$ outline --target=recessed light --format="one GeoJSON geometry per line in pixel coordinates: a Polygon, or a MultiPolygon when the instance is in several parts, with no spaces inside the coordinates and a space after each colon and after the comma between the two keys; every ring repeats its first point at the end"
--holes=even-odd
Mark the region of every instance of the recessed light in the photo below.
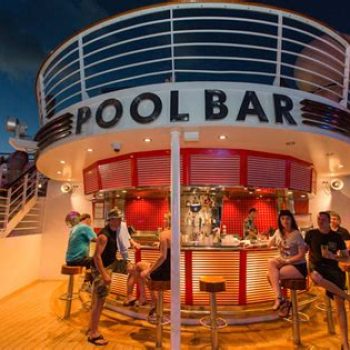
{"type": "Polygon", "coordinates": [[[58,173],[59,175],[63,173],[61,171],[57,171],[57,175],[58,173]]]}
{"type": "Polygon", "coordinates": [[[338,168],[340,169],[344,167],[344,165],[342,164],[338,164],[338,168]]]}
{"type": "Polygon", "coordinates": [[[122,193],[127,193],[127,190],[122,190],[122,193]]]}
{"type": "Polygon", "coordinates": [[[301,194],[300,197],[302,198],[306,198],[306,195],[305,194],[301,194]]]}
{"type": "Polygon", "coordinates": [[[117,193],[116,198],[119,198],[121,196],[118,194],[117,193]]]}
{"type": "Polygon", "coordinates": [[[261,192],[261,189],[259,188],[256,189],[257,192],[261,192]]]}
{"type": "Polygon", "coordinates": [[[137,199],[140,199],[142,197],[138,196],[137,195],[137,199]]]}
{"type": "Polygon", "coordinates": [[[93,152],[93,149],[92,148],[88,148],[87,151],[88,152],[93,152]]]}
{"type": "Polygon", "coordinates": [[[219,138],[221,140],[226,140],[227,138],[227,136],[225,135],[220,135],[219,138]]]}
{"type": "Polygon", "coordinates": [[[294,193],[292,191],[288,191],[288,195],[292,195],[294,193]]]}
{"type": "Polygon", "coordinates": [[[61,165],[62,164],[63,164],[67,163],[63,160],[60,160],[61,165]]]}
{"type": "Polygon", "coordinates": [[[253,191],[249,191],[250,196],[252,193],[253,195],[253,191]]]}
{"type": "Polygon", "coordinates": [[[146,138],[145,137],[144,142],[148,143],[152,141],[152,139],[150,138],[146,138]]]}

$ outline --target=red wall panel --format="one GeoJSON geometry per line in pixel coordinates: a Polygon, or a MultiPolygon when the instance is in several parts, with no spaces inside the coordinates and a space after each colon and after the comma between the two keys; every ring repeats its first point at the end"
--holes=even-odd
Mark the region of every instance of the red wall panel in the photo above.
{"type": "Polygon", "coordinates": [[[247,161],[248,173],[247,178],[248,186],[258,187],[275,188],[282,188],[286,187],[286,161],[283,159],[277,159],[266,157],[252,156],[248,156],[248,163],[247,161]]]}
{"type": "Polygon", "coordinates": [[[250,208],[256,208],[258,212],[255,222],[259,232],[265,231],[271,227],[277,228],[277,212],[276,201],[273,199],[240,199],[238,200],[224,200],[223,204],[222,219],[222,224],[226,225],[228,233],[239,234],[242,238],[243,232],[243,221],[247,216],[250,208]]]}
{"type": "Polygon", "coordinates": [[[101,183],[102,189],[112,189],[117,188],[132,187],[131,178],[131,161],[132,160],[128,159],[121,160],[112,162],[99,165],[98,169],[100,173],[101,179],[101,183]]]}
{"type": "Polygon", "coordinates": [[[295,162],[291,162],[291,167],[290,184],[289,188],[299,190],[311,192],[312,168],[311,170],[310,166],[295,162]]]}
{"type": "Polygon", "coordinates": [[[96,192],[100,189],[98,168],[97,170],[96,166],[95,168],[93,168],[85,170],[83,175],[84,179],[84,188],[85,194],[88,194],[96,192]]]}
{"type": "Polygon", "coordinates": [[[190,156],[190,185],[213,185],[218,184],[228,186],[238,186],[240,182],[240,159],[239,155],[225,156],[198,154],[194,154],[190,156]]]}
{"type": "Polygon", "coordinates": [[[164,199],[134,199],[130,200],[125,200],[125,214],[126,220],[128,224],[134,226],[136,230],[150,231],[148,230],[155,231],[159,227],[164,227],[164,216],[169,210],[168,200],[164,199]]]}

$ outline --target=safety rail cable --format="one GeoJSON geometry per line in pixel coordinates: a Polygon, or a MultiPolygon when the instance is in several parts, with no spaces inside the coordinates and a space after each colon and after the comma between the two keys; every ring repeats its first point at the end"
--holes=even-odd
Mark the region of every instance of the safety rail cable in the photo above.
{"type": "MultiPolygon", "coordinates": [[[[167,5],[124,15],[105,21],[87,29],[58,48],[44,64],[40,72],[37,87],[37,96],[41,96],[41,112],[42,116],[55,114],[72,104],[87,98],[92,91],[115,84],[131,81],[131,86],[123,85],[112,87],[116,90],[139,85],[137,79],[144,78],[143,84],[147,84],[147,78],[155,77],[151,83],[164,83],[164,74],[169,73],[179,81],[189,81],[191,78],[175,75],[184,72],[196,74],[192,79],[196,79],[198,73],[214,74],[218,81],[222,81],[222,74],[231,73],[241,75],[229,77],[231,81],[242,82],[250,76],[280,77],[295,83],[288,88],[310,92],[310,86],[316,87],[316,91],[323,90],[329,92],[337,101],[347,95],[345,103],[349,101],[348,90],[348,77],[344,79],[344,73],[348,74],[350,61],[346,59],[349,46],[348,42],[334,31],[315,21],[281,10],[273,10],[253,5],[216,3],[208,5],[199,4],[167,5]],[[250,50],[245,57],[224,57],[216,47],[245,49],[250,50]],[[141,56],[126,65],[122,60],[116,63],[111,61],[138,54],[141,56]],[[165,49],[158,59],[144,58],[145,54],[165,49]],[[231,68],[217,66],[216,61],[233,61],[231,68]],[[250,69],[239,71],[238,66],[234,67],[234,60],[239,66],[248,63],[252,65],[250,69]],[[302,67],[298,62],[299,57],[315,63],[302,67]],[[270,73],[263,68],[266,64],[280,68],[270,73]],[[178,66],[179,62],[187,60],[191,69],[178,66]],[[266,59],[266,52],[277,53],[275,59],[266,59]],[[186,47],[192,50],[184,54],[177,50],[186,47]],[[214,11],[224,9],[229,12],[226,16],[214,11]],[[163,68],[166,62],[172,63],[170,69],[163,68]],[[210,34],[217,38],[217,34],[222,34],[216,43],[210,34]],[[146,47],[144,41],[155,39],[146,47]],[[197,35],[204,36],[203,41],[196,39],[197,35]],[[146,18],[147,15],[163,17],[161,18],[146,18]],[[294,75],[298,70],[301,76],[305,73],[303,78],[294,75]],[[205,10],[207,15],[200,14],[198,10],[205,10]],[[212,52],[206,51],[199,46],[205,46],[207,50],[211,48],[212,52]],[[75,64],[79,64],[79,69],[71,69],[75,64]],[[334,83],[334,88],[330,89],[328,83],[334,83]],[[130,47],[125,53],[125,47],[129,43],[130,47]],[[183,11],[195,11],[186,15],[183,11]],[[159,62],[163,66],[151,66],[159,62]],[[129,68],[138,68],[137,73],[129,68]],[[305,54],[303,50],[309,50],[309,54],[305,54]],[[241,38],[246,37],[249,44],[241,38]],[[93,66],[97,69],[89,72],[93,66]],[[265,43],[258,39],[265,39],[265,43]],[[91,45],[95,46],[89,51],[91,45]],[[144,22],[134,23],[139,20],[144,22]],[[308,87],[305,91],[305,83],[308,87]]],[[[260,83],[274,85],[276,81],[272,79],[260,83]]]]}

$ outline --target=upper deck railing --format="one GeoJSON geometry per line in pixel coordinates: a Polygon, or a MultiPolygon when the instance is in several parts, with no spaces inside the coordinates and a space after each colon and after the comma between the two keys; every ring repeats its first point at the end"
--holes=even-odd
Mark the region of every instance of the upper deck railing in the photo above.
{"type": "Polygon", "coordinates": [[[51,54],[40,69],[37,81],[37,94],[42,125],[64,109],[74,104],[107,92],[140,86],[167,82],[212,81],[239,82],[265,84],[305,91],[321,95],[348,108],[349,98],[349,72],[350,54],[349,43],[339,34],[326,26],[305,17],[281,10],[243,4],[215,3],[184,3],[176,5],[163,5],[115,17],[88,28],[66,42],[51,54]]]}

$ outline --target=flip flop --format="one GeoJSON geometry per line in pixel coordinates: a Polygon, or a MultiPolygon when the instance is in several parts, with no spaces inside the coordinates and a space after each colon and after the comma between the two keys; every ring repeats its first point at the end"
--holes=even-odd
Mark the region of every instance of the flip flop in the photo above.
{"type": "Polygon", "coordinates": [[[101,335],[100,335],[96,337],[88,337],[87,341],[95,345],[96,346],[104,346],[108,344],[108,341],[104,339],[105,338],[101,335]]]}
{"type": "Polygon", "coordinates": [[[133,299],[128,301],[123,302],[123,306],[131,306],[135,305],[135,304],[137,301],[137,299],[133,299]]]}

